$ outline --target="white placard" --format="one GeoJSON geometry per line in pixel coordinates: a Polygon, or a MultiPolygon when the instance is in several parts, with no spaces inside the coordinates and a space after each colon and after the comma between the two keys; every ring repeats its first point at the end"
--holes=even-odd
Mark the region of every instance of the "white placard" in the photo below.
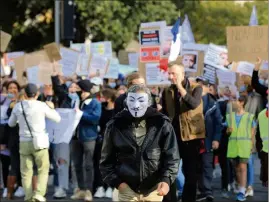
{"type": "Polygon", "coordinates": [[[88,76],[89,72],[89,68],[90,56],[84,53],[81,53],[79,56],[79,58],[77,68],[77,72],[76,70],[77,75],[82,76],[88,76]]]}
{"type": "Polygon", "coordinates": [[[32,83],[37,85],[41,85],[42,84],[39,80],[38,77],[39,79],[39,66],[35,66],[31,67],[28,67],[26,71],[27,71],[27,75],[28,83],[32,83]]]}
{"type": "Polygon", "coordinates": [[[109,62],[107,58],[102,56],[97,55],[93,55],[90,61],[90,66],[89,73],[90,75],[94,75],[94,76],[103,78],[106,73],[107,69],[108,62],[109,62]]]}
{"type": "Polygon", "coordinates": [[[60,117],[61,115],[61,120],[58,124],[50,120],[46,119],[46,130],[49,134],[49,138],[51,143],[57,144],[61,143],[65,143],[69,144],[76,128],[82,116],[83,112],[81,111],[76,112],[74,109],[67,109],[59,108],[55,110],[59,113],[60,117]]]}
{"type": "Polygon", "coordinates": [[[217,70],[216,72],[218,80],[218,84],[221,85],[235,85],[236,81],[236,73],[231,71],[227,71],[217,70]]]}
{"type": "Polygon", "coordinates": [[[227,66],[229,65],[228,58],[228,53],[227,49],[222,46],[218,46],[213,44],[210,44],[208,47],[206,54],[205,53],[204,63],[225,71],[228,70],[223,66],[227,66]]]}
{"type": "Polygon", "coordinates": [[[261,70],[268,70],[268,61],[263,61],[261,66],[261,70]]]}
{"type": "Polygon", "coordinates": [[[155,86],[164,85],[169,85],[171,84],[169,80],[168,79],[168,72],[165,72],[159,68],[160,63],[147,63],[145,64],[146,74],[146,81],[147,85],[155,86]]]}
{"type": "Polygon", "coordinates": [[[183,50],[194,50],[206,52],[208,48],[209,45],[207,44],[202,44],[190,43],[186,43],[184,44],[183,45],[182,51],[183,50]]]}
{"type": "Polygon", "coordinates": [[[255,65],[251,63],[247,62],[239,62],[238,66],[237,67],[237,72],[244,75],[247,75],[252,77],[253,71],[255,67],[255,65]]]}
{"type": "Polygon", "coordinates": [[[84,43],[72,43],[70,46],[70,48],[79,52],[82,53],[86,54],[86,48],[84,43]]]}
{"type": "Polygon", "coordinates": [[[63,59],[58,62],[61,64],[62,64],[62,69],[64,76],[70,77],[71,76],[75,73],[76,73],[77,66],[78,62],[79,56],[80,53],[76,51],[66,48],[62,48],[64,47],[60,48],[60,53],[62,58],[63,59]]]}
{"type": "Polygon", "coordinates": [[[92,55],[96,55],[103,56],[107,58],[112,58],[112,45],[110,41],[104,41],[102,42],[95,42],[90,44],[90,51],[92,55]]]}
{"type": "Polygon", "coordinates": [[[119,70],[119,64],[110,64],[107,72],[104,77],[104,78],[111,79],[116,79],[118,78],[119,70]]]}
{"type": "Polygon", "coordinates": [[[216,68],[212,66],[208,65],[205,64],[204,66],[203,73],[203,77],[207,79],[207,81],[208,79],[210,83],[215,84],[216,82],[216,68]]]}
{"type": "Polygon", "coordinates": [[[129,65],[133,67],[138,68],[139,57],[139,53],[128,53],[129,65]]]}

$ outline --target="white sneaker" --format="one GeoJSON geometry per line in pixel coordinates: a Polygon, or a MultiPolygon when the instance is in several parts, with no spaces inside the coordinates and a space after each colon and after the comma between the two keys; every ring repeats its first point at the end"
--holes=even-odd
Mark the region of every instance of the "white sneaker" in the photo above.
{"type": "Polygon", "coordinates": [[[2,193],[2,198],[7,198],[7,188],[4,188],[3,195],[2,193]]]}
{"type": "Polygon", "coordinates": [[[98,187],[97,190],[94,195],[95,198],[102,198],[106,196],[106,193],[104,187],[98,187]]]}
{"type": "Polygon", "coordinates": [[[14,194],[15,197],[24,197],[25,195],[24,189],[22,187],[18,187],[18,188],[14,194]]]}
{"type": "Polygon", "coordinates": [[[108,198],[112,199],[113,193],[113,189],[110,187],[108,187],[105,193],[105,197],[108,198]]]}
{"type": "Polygon", "coordinates": [[[40,195],[37,195],[33,196],[33,198],[35,201],[42,202],[46,202],[46,198],[40,195]]]}
{"type": "Polygon", "coordinates": [[[56,192],[54,193],[53,197],[57,199],[61,199],[66,198],[67,195],[65,190],[61,188],[57,188],[56,192]]]}
{"type": "Polygon", "coordinates": [[[91,202],[93,199],[92,194],[90,190],[86,190],[84,200],[86,202],[91,202]]]}
{"type": "Polygon", "coordinates": [[[252,187],[250,186],[249,186],[246,191],[245,196],[246,197],[250,196],[253,197],[254,195],[254,191],[252,187]]]}

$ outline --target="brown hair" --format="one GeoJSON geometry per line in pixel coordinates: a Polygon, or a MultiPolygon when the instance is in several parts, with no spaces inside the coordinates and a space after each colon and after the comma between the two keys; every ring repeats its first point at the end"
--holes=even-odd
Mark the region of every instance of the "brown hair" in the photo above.
{"type": "Polygon", "coordinates": [[[142,78],[144,77],[140,74],[138,73],[140,72],[135,72],[130,74],[126,77],[127,87],[128,89],[132,84],[132,82],[133,80],[142,78]]]}
{"type": "Polygon", "coordinates": [[[104,90],[103,89],[101,93],[102,95],[103,96],[108,99],[111,99],[112,102],[115,102],[116,98],[116,91],[114,89],[106,88],[104,90]]]}

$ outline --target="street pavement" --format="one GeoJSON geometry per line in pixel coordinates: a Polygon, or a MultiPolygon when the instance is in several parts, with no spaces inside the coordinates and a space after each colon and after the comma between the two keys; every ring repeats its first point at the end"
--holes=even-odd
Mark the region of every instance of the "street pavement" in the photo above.
{"type": "MultiPolygon", "coordinates": [[[[256,156],[255,158],[255,164],[254,162],[255,168],[255,176],[254,193],[254,197],[251,197],[247,198],[247,201],[264,202],[268,202],[268,192],[267,188],[262,187],[259,177],[260,163],[256,156]]],[[[213,182],[213,188],[214,192],[215,202],[222,202],[235,201],[235,194],[230,193],[230,198],[228,199],[221,198],[221,186],[220,175],[217,174],[220,173],[220,168],[218,167],[217,166],[216,171],[217,175],[213,182]]],[[[79,202],[77,201],[71,200],[70,197],[71,193],[69,193],[69,195],[67,199],[60,200],[56,200],[52,198],[53,192],[53,187],[49,186],[47,197],[48,202],[72,202],[79,202]]],[[[105,199],[95,199],[92,201],[97,202],[108,202],[112,200],[108,199],[103,198],[105,199]]],[[[0,198],[0,202],[10,202],[10,201],[0,198]]],[[[23,199],[22,198],[18,198],[14,200],[17,201],[23,201],[23,199]]]]}

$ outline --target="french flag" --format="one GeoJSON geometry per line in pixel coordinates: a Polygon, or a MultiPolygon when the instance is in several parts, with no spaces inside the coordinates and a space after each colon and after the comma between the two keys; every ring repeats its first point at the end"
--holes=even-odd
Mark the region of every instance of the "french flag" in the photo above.
{"type": "Polygon", "coordinates": [[[178,18],[171,30],[171,31],[173,35],[173,40],[171,44],[170,54],[169,57],[168,61],[171,62],[176,60],[180,52],[181,46],[180,28],[180,23],[181,21],[179,16],[178,18]]]}

